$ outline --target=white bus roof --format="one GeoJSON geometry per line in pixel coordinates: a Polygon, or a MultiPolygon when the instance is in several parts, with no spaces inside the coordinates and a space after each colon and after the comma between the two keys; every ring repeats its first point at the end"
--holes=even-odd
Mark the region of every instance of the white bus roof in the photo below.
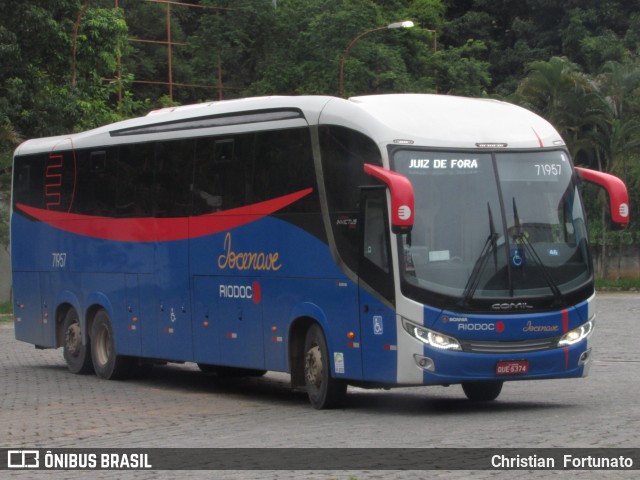
{"type": "Polygon", "coordinates": [[[67,149],[71,143],[75,149],[165,139],[220,134],[269,128],[282,128],[304,124],[341,125],[361,132],[371,137],[381,147],[391,143],[410,144],[422,147],[472,149],[499,146],[511,148],[537,148],[565,145],[560,136],[548,122],[530,111],[508,103],[489,99],[477,99],[444,95],[416,94],[391,94],[356,97],[346,99],[324,96],[282,96],[250,98],[168,108],[155,111],[146,116],[108,125],[80,133],[25,141],[16,151],[17,155],[67,149]],[[260,125],[251,122],[230,124],[222,127],[218,126],[190,127],[186,129],[151,131],[150,126],[179,124],[194,120],[280,110],[302,111],[304,118],[275,120],[271,123],[260,120],[260,125]],[[114,132],[136,132],[119,134],[114,137],[114,132]]]}
{"type": "Polygon", "coordinates": [[[348,113],[343,113],[342,108],[333,102],[326,107],[321,118],[321,123],[340,123],[369,135],[380,145],[407,141],[419,146],[446,148],[473,148],[502,145],[512,148],[531,148],[550,147],[564,144],[560,136],[550,123],[532,112],[512,104],[496,100],[471,98],[442,95],[410,94],[391,94],[386,95],[355,97],[348,99],[353,106],[348,113]]]}

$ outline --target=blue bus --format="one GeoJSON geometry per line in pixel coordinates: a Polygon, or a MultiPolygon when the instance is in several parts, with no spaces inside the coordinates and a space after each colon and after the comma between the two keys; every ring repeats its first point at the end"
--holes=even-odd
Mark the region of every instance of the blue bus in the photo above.
{"type": "Polygon", "coordinates": [[[16,338],[42,348],[61,348],[69,370],[76,374],[94,372],[103,379],[123,378],[139,366],[159,362],[195,362],[203,371],[226,375],[260,375],[270,370],[290,373],[292,387],[305,388],[313,408],[340,406],[349,385],[374,388],[459,384],[473,402],[497,399],[505,381],[582,377],[588,373],[594,324],[594,276],[578,183],[580,179],[603,187],[609,195],[612,225],[622,227],[630,220],[626,187],[617,177],[574,166],[563,140],[547,121],[524,109],[501,101],[440,95],[400,94],[343,98],[316,96],[254,98],[164,109],[142,117],[75,134],[26,141],[14,152],[11,233],[16,338]]]}

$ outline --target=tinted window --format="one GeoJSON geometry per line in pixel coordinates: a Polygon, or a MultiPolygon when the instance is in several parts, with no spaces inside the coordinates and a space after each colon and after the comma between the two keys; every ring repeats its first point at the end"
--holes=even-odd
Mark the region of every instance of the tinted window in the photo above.
{"type": "Polygon", "coordinates": [[[319,212],[315,174],[308,129],[297,129],[268,131],[234,135],[229,137],[203,138],[197,140],[196,153],[196,170],[194,180],[194,214],[204,214],[243,206],[273,199],[311,187],[314,192],[277,213],[279,215],[298,212],[319,212]]]}
{"type": "Polygon", "coordinates": [[[73,204],[76,191],[76,157],[72,151],[61,151],[48,154],[41,154],[17,157],[15,161],[14,182],[14,202],[45,209],[60,211],[69,211],[73,204]]]}
{"type": "Polygon", "coordinates": [[[13,169],[13,198],[14,204],[17,203],[40,208],[45,208],[44,199],[44,168],[46,158],[43,154],[30,156],[16,157],[13,169]]]}
{"type": "Polygon", "coordinates": [[[251,145],[236,141],[233,137],[225,138],[217,138],[208,137],[197,139],[195,156],[196,162],[193,189],[194,215],[203,214],[245,206],[248,187],[246,179],[246,160],[251,158],[251,145]]]}
{"type": "Polygon", "coordinates": [[[122,185],[117,179],[117,148],[92,151],[81,151],[77,153],[78,184],[73,209],[76,213],[101,216],[113,216],[118,192],[122,185]]]}
{"type": "Polygon", "coordinates": [[[158,142],[155,147],[155,157],[153,191],[154,217],[180,217],[189,216],[191,209],[191,188],[193,181],[193,167],[195,139],[158,142]]]}
{"type": "Polygon", "coordinates": [[[328,205],[335,243],[340,255],[345,262],[353,271],[357,271],[358,259],[358,236],[357,221],[359,210],[360,186],[377,184],[375,180],[364,173],[364,164],[368,163],[376,165],[382,164],[380,151],[371,139],[360,133],[343,127],[326,126],[320,128],[320,137],[323,173],[328,205]]]}
{"type": "Polygon", "coordinates": [[[317,201],[317,192],[314,167],[311,153],[310,140],[307,129],[288,130],[260,132],[255,135],[255,161],[253,171],[252,203],[268,200],[313,187],[313,193],[294,203],[279,213],[308,212],[319,212],[317,201]]]}

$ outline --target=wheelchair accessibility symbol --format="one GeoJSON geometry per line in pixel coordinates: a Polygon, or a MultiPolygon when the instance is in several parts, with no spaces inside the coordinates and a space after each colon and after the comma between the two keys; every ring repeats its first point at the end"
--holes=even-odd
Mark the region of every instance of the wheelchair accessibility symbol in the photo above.
{"type": "Polygon", "coordinates": [[[511,251],[511,262],[512,266],[517,268],[523,266],[527,263],[526,262],[523,252],[520,248],[512,248],[511,251]]]}
{"type": "Polygon", "coordinates": [[[382,335],[383,333],[383,320],[382,316],[374,316],[373,319],[373,331],[375,335],[382,335]]]}

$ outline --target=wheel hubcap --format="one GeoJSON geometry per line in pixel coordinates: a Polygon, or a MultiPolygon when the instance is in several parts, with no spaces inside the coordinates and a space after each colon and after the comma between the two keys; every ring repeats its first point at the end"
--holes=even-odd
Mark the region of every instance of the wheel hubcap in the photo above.
{"type": "Polygon", "coordinates": [[[77,356],[81,348],[81,337],[80,328],[78,323],[74,323],[68,327],[65,333],[65,345],[68,352],[73,356],[77,356]]]}
{"type": "Polygon", "coordinates": [[[305,364],[305,370],[308,383],[317,387],[321,386],[323,369],[321,352],[318,346],[314,346],[307,352],[305,364]]]}

